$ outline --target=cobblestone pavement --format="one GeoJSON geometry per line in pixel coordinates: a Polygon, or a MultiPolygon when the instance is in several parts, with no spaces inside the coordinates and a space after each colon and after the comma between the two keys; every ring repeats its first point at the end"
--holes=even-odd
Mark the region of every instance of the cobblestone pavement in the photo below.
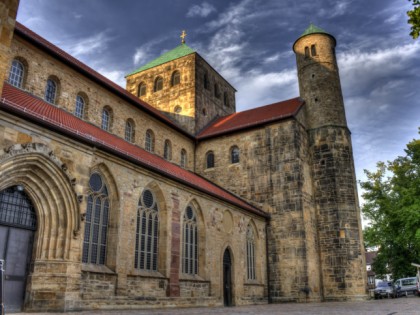
{"type": "MultiPolygon", "coordinates": [[[[126,310],[104,311],[87,311],[66,313],[72,315],[109,315],[113,314],[124,315],[211,315],[215,314],[238,315],[279,315],[283,314],[302,315],[340,315],[344,314],[371,315],[420,315],[420,297],[410,296],[396,299],[390,299],[374,300],[355,302],[338,302],[298,304],[294,303],[262,305],[254,306],[244,306],[227,308],[223,307],[205,308],[184,308],[164,309],[142,310],[126,310]]],[[[56,315],[64,313],[19,313],[19,315],[56,315]]]]}

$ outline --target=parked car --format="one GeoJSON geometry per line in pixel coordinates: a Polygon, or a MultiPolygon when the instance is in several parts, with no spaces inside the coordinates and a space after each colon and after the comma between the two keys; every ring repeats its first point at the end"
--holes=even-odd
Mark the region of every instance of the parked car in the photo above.
{"type": "Polygon", "coordinates": [[[389,297],[394,297],[394,288],[392,282],[384,281],[380,281],[382,282],[379,282],[374,290],[374,298],[376,299],[384,297],[391,298],[389,297]]]}
{"type": "Polygon", "coordinates": [[[416,285],[417,287],[417,294],[420,298],[420,270],[417,275],[416,285]]]}
{"type": "Polygon", "coordinates": [[[416,295],[418,290],[417,285],[417,278],[415,277],[410,277],[408,278],[403,278],[399,279],[394,282],[394,295],[397,297],[404,295],[407,296],[408,294],[412,294],[416,295]]]}

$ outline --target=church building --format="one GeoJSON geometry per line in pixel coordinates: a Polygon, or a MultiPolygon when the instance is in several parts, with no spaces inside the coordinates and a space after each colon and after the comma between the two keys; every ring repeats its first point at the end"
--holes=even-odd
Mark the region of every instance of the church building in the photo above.
{"type": "Polygon", "coordinates": [[[350,132],[347,125],[335,52],[336,40],[332,35],[311,24],[294,42],[300,94],[294,98],[240,112],[236,111],[235,88],[215,70],[218,65],[211,65],[183,39],[181,44],[127,75],[125,90],[15,20],[20,0],[5,0],[0,3],[0,258],[5,261],[5,311],[69,311],[99,309],[137,309],[141,308],[238,305],[291,302],[340,301],[366,298],[365,260],[350,132]]]}

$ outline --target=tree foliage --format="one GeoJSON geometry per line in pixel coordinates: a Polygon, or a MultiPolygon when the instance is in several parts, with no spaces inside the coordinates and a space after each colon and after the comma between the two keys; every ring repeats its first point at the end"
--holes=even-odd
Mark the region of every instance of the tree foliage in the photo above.
{"type": "Polygon", "coordinates": [[[411,24],[411,31],[410,35],[415,39],[419,37],[420,31],[420,0],[409,0],[413,5],[414,6],[412,10],[408,11],[407,14],[409,18],[408,23],[411,24]]]}
{"type": "Polygon", "coordinates": [[[365,242],[368,247],[375,246],[379,248],[377,257],[373,263],[373,267],[376,274],[383,275],[390,272],[394,279],[415,275],[415,269],[411,266],[411,262],[420,263],[420,138],[407,143],[406,155],[398,157],[393,161],[379,162],[376,171],[372,172],[365,170],[368,179],[360,184],[364,191],[362,195],[365,201],[362,211],[365,218],[369,219],[371,223],[364,231],[365,242]]]}

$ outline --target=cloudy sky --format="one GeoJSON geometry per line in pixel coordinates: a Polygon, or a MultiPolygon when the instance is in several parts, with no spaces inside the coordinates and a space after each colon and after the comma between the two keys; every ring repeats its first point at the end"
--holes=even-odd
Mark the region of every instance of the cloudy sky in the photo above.
{"type": "Polygon", "coordinates": [[[294,55],[292,51],[293,43],[311,22],[332,34],[337,40],[337,55],[348,121],[352,136],[357,175],[358,179],[364,180],[363,169],[374,170],[377,160],[391,160],[404,153],[405,143],[418,136],[420,112],[420,42],[409,37],[406,12],[411,6],[407,0],[232,0],[143,0],[139,1],[131,0],[21,0],[18,15],[18,21],[117,83],[125,87],[124,75],[180,44],[179,35],[184,28],[187,32],[187,44],[197,51],[237,89],[237,110],[239,111],[299,96],[294,55]]]}

